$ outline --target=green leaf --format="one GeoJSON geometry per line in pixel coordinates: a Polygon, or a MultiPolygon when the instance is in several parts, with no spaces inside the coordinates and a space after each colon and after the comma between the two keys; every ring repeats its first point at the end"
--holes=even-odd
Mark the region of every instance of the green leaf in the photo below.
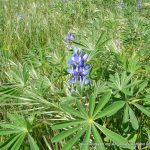
{"type": "Polygon", "coordinates": [[[110,105],[99,113],[95,118],[96,119],[101,118],[106,116],[110,116],[114,114],[122,108],[125,104],[125,102],[123,101],[116,101],[118,102],[114,102],[114,103],[110,105]]]}
{"type": "Polygon", "coordinates": [[[0,131],[0,135],[8,135],[16,133],[17,133],[21,132],[17,130],[13,130],[7,129],[5,130],[1,129],[0,131]]]}
{"type": "Polygon", "coordinates": [[[120,135],[102,126],[96,123],[95,124],[101,131],[102,132],[111,140],[119,146],[125,148],[130,148],[129,142],[124,138],[120,135]]]}
{"type": "Polygon", "coordinates": [[[100,47],[98,46],[101,46],[107,42],[108,40],[106,37],[106,32],[102,32],[99,37],[96,43],[95,47],[98,48],[100,47]]]}
{"type": "Polygon", "coordinates": [[[20,134],[20,136],[16,141],[11,148],[13,150],[19,150],[20,147],[26,135],[27,134],[20,134]]]}
{"type": "Polygon", "coordinates": [[[14,136],[12,136],[6,141],[1,145],[0,144],[0,148],[1,150],[5,150],[9,149],[10,146],[19,138],[20,134],[14,136]]]}
{"type": "Polygon", "coordinates": [[[83,119],[87,118],[84,116],[78,111],[74,109],[73,108],[66,105],[62,105],[61,108],[66,112],[75,116],[76,116],[80,118],[85,118],[83,119]]]}
{"type": "Polygon", "coordinates": [[[129,109],[130,121],[132,125],[132,126],[136,131],[139,127],[138,121],[132,109],[129,107],[129,109]]]}
{"type": "Polygon", "coordinates": [[[148,84],[148,81],[145,81],[140,84],[139,85],[139,89],[137,93],[135,94],[137,94],[144,90],[148,84]]]}
{"type": "Polygon", "coordinates": [[[67,104],[72,104],[78,99],[76,97],[68,96],[66,97],[64,97],[60,98],[60,101],[61,105],[65,104],[69,105],[67,104]]]}
{"type": "Polygon", "coordinates": [[[127,103],[124,109],[123,119],[123,123],[127,123],[129,120],[129,107],[127,103]]]}
{"type": "Polygon", "coordinates": [[[93,135],[96,142],[95,145],[96,143],[96,150],[106,150],[103,142],[100,135],[97,130],[95,126],[93,124],[92,129],[93,135]]]}
{"type": "Polygon", "coordinates": [[[84,116],[88,117],[88,115],[86,111],[85,110],[85,109],[81,103],[81,101],[79,100],[77,100],[77,106],[79,110],[84,116]]]}
{"type": "Polygon", "coordinates": [[[88,150],[89,145],[90,141],[91,130],[91,126],[90,125],[87,129],[86,134],[83,141],[81,148],[81,150],[88,150]]]}
{"type": "Polygon", "coordinates": [[[85,127],[80,130],[79,131],[74,137],[75,138],[71,138],[71,140],[66,143],[62,149],[63,150],[70,150],[73,145],[79,140],[80,140],[80,138],[85,131],[87,130],[87,126],[85,127]]]}
{"type": "Polygon", "coordinates": [[[17,126],[13,124],[9,123],[0,123],[0,126],[3,128],[13,129],[18,130],[21,132],[21,131],[25,131],[26,128],[24,128],[21,126],[17,126]]]}
{"type": "Polygon", "coordinates": [[[82,120],[74,120],[70,121],[66,121],[61,123],[55,124],[51,127],[54,129],[62,129],[67,127],[72,126],[79,124],[85,123],[85,119],[84,121],[82,120]]]}
{"type": "Polygon", "coordinates": [[[39,150],[39,148],[37,144],[33,138],[29,133],[28,135],[28,139],[30,146],[31,150],[39,150]]]}
{"type": "Polygon", "coordinates": [[[134,103],[132,104],[135,106],[140,110],[146,115],[149,117],[150,117],[150,110],[149,110],[142,106],[138,104],[134,103]]]}
{"type": "Polygon", "coordinates": [[[95,105],[95,98],[93,94],[90,96],[89,103],[89,116],[92,117],[94,111],[95,105]]]}
{"type": "Polygon", "coordinates": [[[52,138],[52,142],[57,142],[65,138],[74,133],[78,130],[84,125],[82,123],[82,125],[75,127],[72,128],[62,132],[58,134],[52,138]]]}
{"type": "Polygon", "coordinates": [[[100,110],[104,107],[109,100],[111,96],[111,91],[105,93],[104,94],[101,99],[100,99],[98,104],[94,112],[93,117],[95,117],[100,110]]]}
{"type": "Polygon", "coordinates": [[[25,127],[27,126],[26,123],[25,119],[23,118],[24,117],[17,114],[8,114],[7,116],[16,126],[20,126],[25,127]]]}

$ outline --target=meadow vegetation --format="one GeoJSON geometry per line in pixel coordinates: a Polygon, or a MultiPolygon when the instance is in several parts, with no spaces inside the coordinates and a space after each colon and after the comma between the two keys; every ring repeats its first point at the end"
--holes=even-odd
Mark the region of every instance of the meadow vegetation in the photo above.
{"type": "Polygon", "coordinates": [[[19,0],[1,0],[0,3],[0,150],[100,150],[122,150],[126,149],[133,150],[150,149],[150,4],[149,0],[126,0],[122,1],[118,0],[19,0]],[[74,47],[88,54],[88,58],[84,59],[89,66],[87,76],[90,80],[90,84],[69,83],[72,73],[68,74],[66,69],[70,68],[68,61],[72,56],[74,47]],[[69,33],[74,36],[74,40],[63,40],[69,33]]]}

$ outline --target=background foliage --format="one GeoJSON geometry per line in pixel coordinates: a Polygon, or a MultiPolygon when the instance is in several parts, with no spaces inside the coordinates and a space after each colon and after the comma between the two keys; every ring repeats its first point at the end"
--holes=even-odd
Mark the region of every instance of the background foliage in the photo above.
{"type": "Polygon", "coordinates": [[[140,10],[136,0],[124,0],[124,8],[121,7],[119,0],[40,0],[36,1],[32,0],[1,0],[0,3],[0,149],[5,150],[9,149],[14,150],[20,149],[21,150],[56,150],[79,149],[83,150],[106,149],[150,149],[150,58],[150,5],[149,0],[142,0],[142,6],[140,10]],[[92,83],[81,88],[77,85],[71,85],[68,81],[70,78],[66,71],[68,67],[67,63],[72,51],[64,40],[67,33],[72,33],[76,36],[73,44],[81,48],[89,55],[88,62],[91,66],[89,76],[92,83]]]}

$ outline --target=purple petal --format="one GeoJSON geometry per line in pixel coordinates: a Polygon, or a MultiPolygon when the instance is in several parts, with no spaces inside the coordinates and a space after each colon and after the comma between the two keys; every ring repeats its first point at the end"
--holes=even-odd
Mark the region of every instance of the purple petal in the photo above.
{"type": "Polygon", "coordinates": [[[83,72],[83,68],[81,67],[79,67],[78,70],[79,73],[82,73],[83,72]]]}
{"type": "Polygon", "coordinates": [[[74,40],[74,36],[75,35],[71,34],[70,33],[69,40],[74,40]]]}
{"type": "Polygon", "coordinates": [[[83,70],[82,74],[86,76],[89,72],[89,70],[83,70]]]}
{"type": "Polygon", "coordinates": [[[71,77],[73,78],[70,78],[70,83],[75,83],[75,77],[71,77]]]}
{"type": "Polygon", "coordinates": [[[84,61],[82,60],[79,61],[79,66],[83,67],[84,65],[84,61]]]}
{"type": "Polygon", "coordinates": [[[74,56],[74,60],[77,64],[79,62],[79,58],[76,54],[76,56],[74,56]]]}
{"type": "Polygon", "coordinates": [[[90,68],[90,64],[86,64],[85,67],[86,70],[90,68]]]}
{"type": "Polygon", "coordinates": [[[71,57],[68,62],[68,64],[73,65],[74,63],[75,62],[71,59],[73,58],[71,57]]]}
{"type": "Polygon", "coordinates": [[[85,54],[83,57],[84,60],[87,60],[88,56],[88,54],[85,54]]]}
{"type": "Polygon", "coordinates": [[[74,35],[69,33],[64,39],[66,41],[70,40],[74,40],[74,35]]]}
{"type": "Polygon", "coordinates": [[[73,76],[77,76],[78,74],[78,73],[75,69],[73,72],[73,76]]]}
{"type": "Polygon", "coordinates": [[[73,74],[73,72],[74,74],[73,69],[67,69],[67,71],[69,74],[73,74]]]}
{"type": "Polygon", "coordinates": [[[85,82],[85,84],[89,84],[90,83],[90,79],[86,79],[85,82]]]}
{"type": "Polygon", "coordinates": [[[68,37],[65,37],[64,40],[67,41],[68,41],[68,37]]]}

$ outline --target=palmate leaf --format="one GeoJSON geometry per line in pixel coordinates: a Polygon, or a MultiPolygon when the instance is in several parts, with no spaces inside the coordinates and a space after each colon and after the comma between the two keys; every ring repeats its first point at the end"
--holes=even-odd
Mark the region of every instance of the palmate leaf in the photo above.
{"type": "Polygon", "coordinates": [[[133,103],[133,105],[143,112],[143,113],[149,117],[150,117],[150,110],[149,110],[142,106],[136,103],[133,103]]]}
{"type": "MultiPolygon", "coordinates": [[[[11,137],[2,144],[0,145],[0,149],[5,150],[10,148],[10,146],[12,150],[19,150],[20,148],[20,147],[25,139],[27,135],[27,133],[28,135],[32,126],[28,120],[27,122],[28,117],[27,119],[22,116],[21,116],[17,114],[8,114],[8,118],[10,119],[11,123],[0,123],[0,126],[6,129],[1,129],[0,131],[0,135],[11,135],[11,137]]],[[[32,142],[32,139],[29,140],[32,142]]],[[[32,149],[35,150],[37,149],[32,149]]]]}
{"type": "Polygon", "coordinates": [[[117,101],[119,102],[115,102],[110,105],[99,113],[95,118],[96,119],[101,118],[106,116],[110,116],[114,114],[122,108],[125,104],[125,102],[123,101],[117,101]]]}
{"type": "Polygon", "coordinates": [[[126,72],[122,72],[120,76],[118,73],[115,73],[114,77],[113,75],[110,75],[110,82],[108,83],[109,87],[110,87],[116,91],[116,93],[120,91],[125,94],[127,95],[131,95],[132,94],[130,90],[129,89],[133,87],[142,81],[136,79],[132,80],[133,74],[129,74],[128,76],[126,72]]]}
{"type": "Polygon", "coordinates": [[[129,107],[129,111],[130,121],[132,125],[132,126],[136,131],[139,127],[138,121],[133,110],[129,107]]]}
{"type": "Polygon", "coordinates": [[[130,148],[131,147],[128,141],[129,140],[127,140],[120,135],[102,126],[96,123],[95,124],[100,131],[101,129],[101,133],[102,132],[111,140],[117,145],[124,148],[130,148]]]}
{"type": "Polygon", "coordinates": [[[121,142],[124,143],[119,146],[124,147],[129,147],[129,145],[127,145],[128,141],[121,136],[106,128],[104,128],[100,125],[99,127],[95,120],[99,118],[99,117],[110,116],[117,112],[119,110],[124,106],[126,102],[124,101],[118,101],[113,103],[101,111],[101,110],[106,104],[109,100],[111,95],[111,91],[109,91],[104,94],[101,99],[96,108],[95,109],[95,105],[92,101],[93,97],[91,95],[89,102],[89,109],[84,108],[82,103],[81,102],[77,102],[75,106],[70,106],[62,105],[62,110],[69,114],[74,116],[75,119],[73,120],[55,124],[51,127],[54,129],[65,129],[65,131],[63,131],[52,138],[52,142],[57,142],[62,140],[70,136],[73,136],[70,141],[66,140],[67,142],[65,146],[64,145],[63,150],[70,149],[76,142],[80,140],[80,138],[83,134],[85,132],[86,132],[84,136],[83,141],[81,147],[81,149],[85,150],[89,148],[90,140],[91,137],[94,137],[95,142],[96,142],[94,146],[99,150],[105,150],[105,146],[98,131],[97,130],[96,125],[100,130],[100,131],[104,133],[107,137],[113,141],[118,144],[121,142]],[[77,111],[74,107],[77,106],[78,110],[77,111]],[[94,118],[94,113],[91,112],[95,112],[96,116],[94,118]],[[75,132],[79,131],[77,134],[75,132]],[[88,112],[85,111],[88,110],[88,112]],[[82,133],[79,132],[84,132],[82,133]]]}

